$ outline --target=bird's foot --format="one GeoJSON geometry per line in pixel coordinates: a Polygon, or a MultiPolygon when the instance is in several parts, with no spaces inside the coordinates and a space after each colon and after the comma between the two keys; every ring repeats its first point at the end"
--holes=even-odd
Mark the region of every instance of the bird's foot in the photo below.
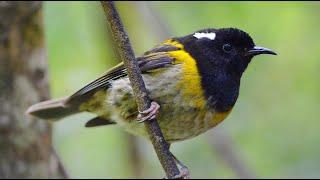
{"type": "MultiPolygon", "coordinates": [[[[188,168],[184,166],[185,167],[180,167],[179,170],[180,173],[172,178],[175,179],[190,179],[190,174],[188,168]]],[[[169,179],[165,177],[165,178],[162,179],[169,179]]]]}
{"type": "Polygon", "coordinates": [[[179,169],[180,173],[173,178],[175,179],[190,179],[190,174],[188,168],[182,163],[177,159],[174,157],[176,163],[179,169]]]}
{"type": "MultiPolygon", "coordinates": [[[[190,179],[190,174],[188,168],[173,155],[172,155],[176,164],[177,165],[179,170],[179,174],[173,177],[173,179],[190,179]]],[[[163,178],[166,179],[168,178],[163,178]]]]}
{"type": "Polygon", "coordinates": [[[190,179],[190,174],[188,169],[186,168],[179,168],[180,173],[173,178],[174,179],[190,179]]]}
{"type": "Polygon", "coordinates": [[[137,117],[139,123],[141,123],[147,120],[151,120],[155,119],[159,111],[160,107],[161,106],[157,103],[153,101],[154,102],[151,102],[150,108],[146,110],[141,112],[139,110],[139,115],[137,117]]]}

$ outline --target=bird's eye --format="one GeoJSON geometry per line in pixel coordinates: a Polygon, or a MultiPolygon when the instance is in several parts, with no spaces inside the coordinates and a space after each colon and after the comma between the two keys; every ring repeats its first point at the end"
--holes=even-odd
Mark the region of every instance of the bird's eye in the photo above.
{"type": "Polygon", "coordinates": [[[222,48],[224,52],[228,53],[231,52],[232,48],[233,47],[229,44],[224,44],[222,48]]]}

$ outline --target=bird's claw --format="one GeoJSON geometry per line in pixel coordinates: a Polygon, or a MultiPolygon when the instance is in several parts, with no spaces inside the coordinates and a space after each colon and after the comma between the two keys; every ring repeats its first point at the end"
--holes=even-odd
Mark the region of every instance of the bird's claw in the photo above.
{"type": "MultiPolygon", "coordinates": [[[[173,157],[177,166],[178,166],[179,172],[180,173],[172,178],[174,179],[190,179],[190,174],[188,168],[173,155],[173,157]]],[[[168,178],[163,178],[166,179],[168,178]]]]}
{"type": "MultiPolygon", "coordinates": [[[[173,179],[190,179],[190,174],[188,168],[184,166],[185,167],[180,167],[179,170],[179,174],[173,177],[173,179]]],[[[165,177],[165,178],[162,179],[169,179],[165,177]]]]}
{"type": "Polygon", "coordinates": [[[141,112],[139,110],[139,115],[137,117],[139,123],[141,123],[147,120],[151,120],[155,119],[159,111],[160,107],[161,106],[157,103],[153,101],[154,102],[151,102],[150,108],[146,110],[141,112]]]}
{"type": "Polygon", "coordinates": [[[190,175],[188,170],[186,171],[181,171],[180,169],[180,173],[174,177],[172,178],[175,179],[190,179],[190,175]]]}
{"type": "Polygon", "coordinates": [[[188,168],[179,162],[179,163],[176,164],[179,166],[180,166],[179,169],[180,173],[173,178],[174,179],[190,179],[190,174],[188,168]]]}

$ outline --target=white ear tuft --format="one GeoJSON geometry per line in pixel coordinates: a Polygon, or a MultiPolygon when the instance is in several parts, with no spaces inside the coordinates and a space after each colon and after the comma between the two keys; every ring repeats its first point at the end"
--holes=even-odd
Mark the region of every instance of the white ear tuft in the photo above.
{"type": "Polygon", "coordinates": [[[200,33],[196,32],[193,36],[199,39],[202,38],[207,38],[211,40],[214,40],[216,36],[216,34],[214,33],[200,33]]]}

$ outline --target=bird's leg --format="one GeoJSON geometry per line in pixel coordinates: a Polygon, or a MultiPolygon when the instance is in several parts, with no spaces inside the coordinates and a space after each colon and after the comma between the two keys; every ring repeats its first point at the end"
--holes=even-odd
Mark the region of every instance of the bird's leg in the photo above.
{"type": "Polygon", "coordinates": [[[150,108],[146,110],[141,112],[139,110],[139,115],[137,116],[138,122],[142,123],[143,122],[147,120],[151,120],[155,119],[159,111],[160,107],[161,106],[157,103],[153,101],[154,102],[151,102],[150,108]]]}
{"type": "Polygon", "coordinates": [[[180,173],[173,178],[176,179],[190,179],[190,174],[188,168],[180,161],[171,153],[172,157],[173,157],[175,162],[177,165],[179,169],[180,173]]]}
{"type": "MultiPolygon", "coordinates": [[[[155,119],[159,111],[160,107],[161,106],[157,103],[153,101],[151,104],[150,108],[146,110],[141,112],[139,110],[139,114],[137,118],[139,123],[146,121],[146,120],[150,120],[155,119]]],[[[175,162],[179,169],[179,171],[180,173],[173,178],[176,179],[190,179],[190,176],[188,168],[181,162],[170,152],[170,154],[173,158],[175,162]]],[[[172,144],[169,144],[169,150],[171,145],[172,144]]]]}
{"type": "MultiPolygon", "coordinates": [[[[180,161],[170,152],[171,156],[173,157],[175,162],[179,169],[179,172],[181,172],[172,179],[190,179],[190,174],[188,168],[180,161]]],[[[169,144],[169,150],[171,145],[172,144],[169,144]]]]}

